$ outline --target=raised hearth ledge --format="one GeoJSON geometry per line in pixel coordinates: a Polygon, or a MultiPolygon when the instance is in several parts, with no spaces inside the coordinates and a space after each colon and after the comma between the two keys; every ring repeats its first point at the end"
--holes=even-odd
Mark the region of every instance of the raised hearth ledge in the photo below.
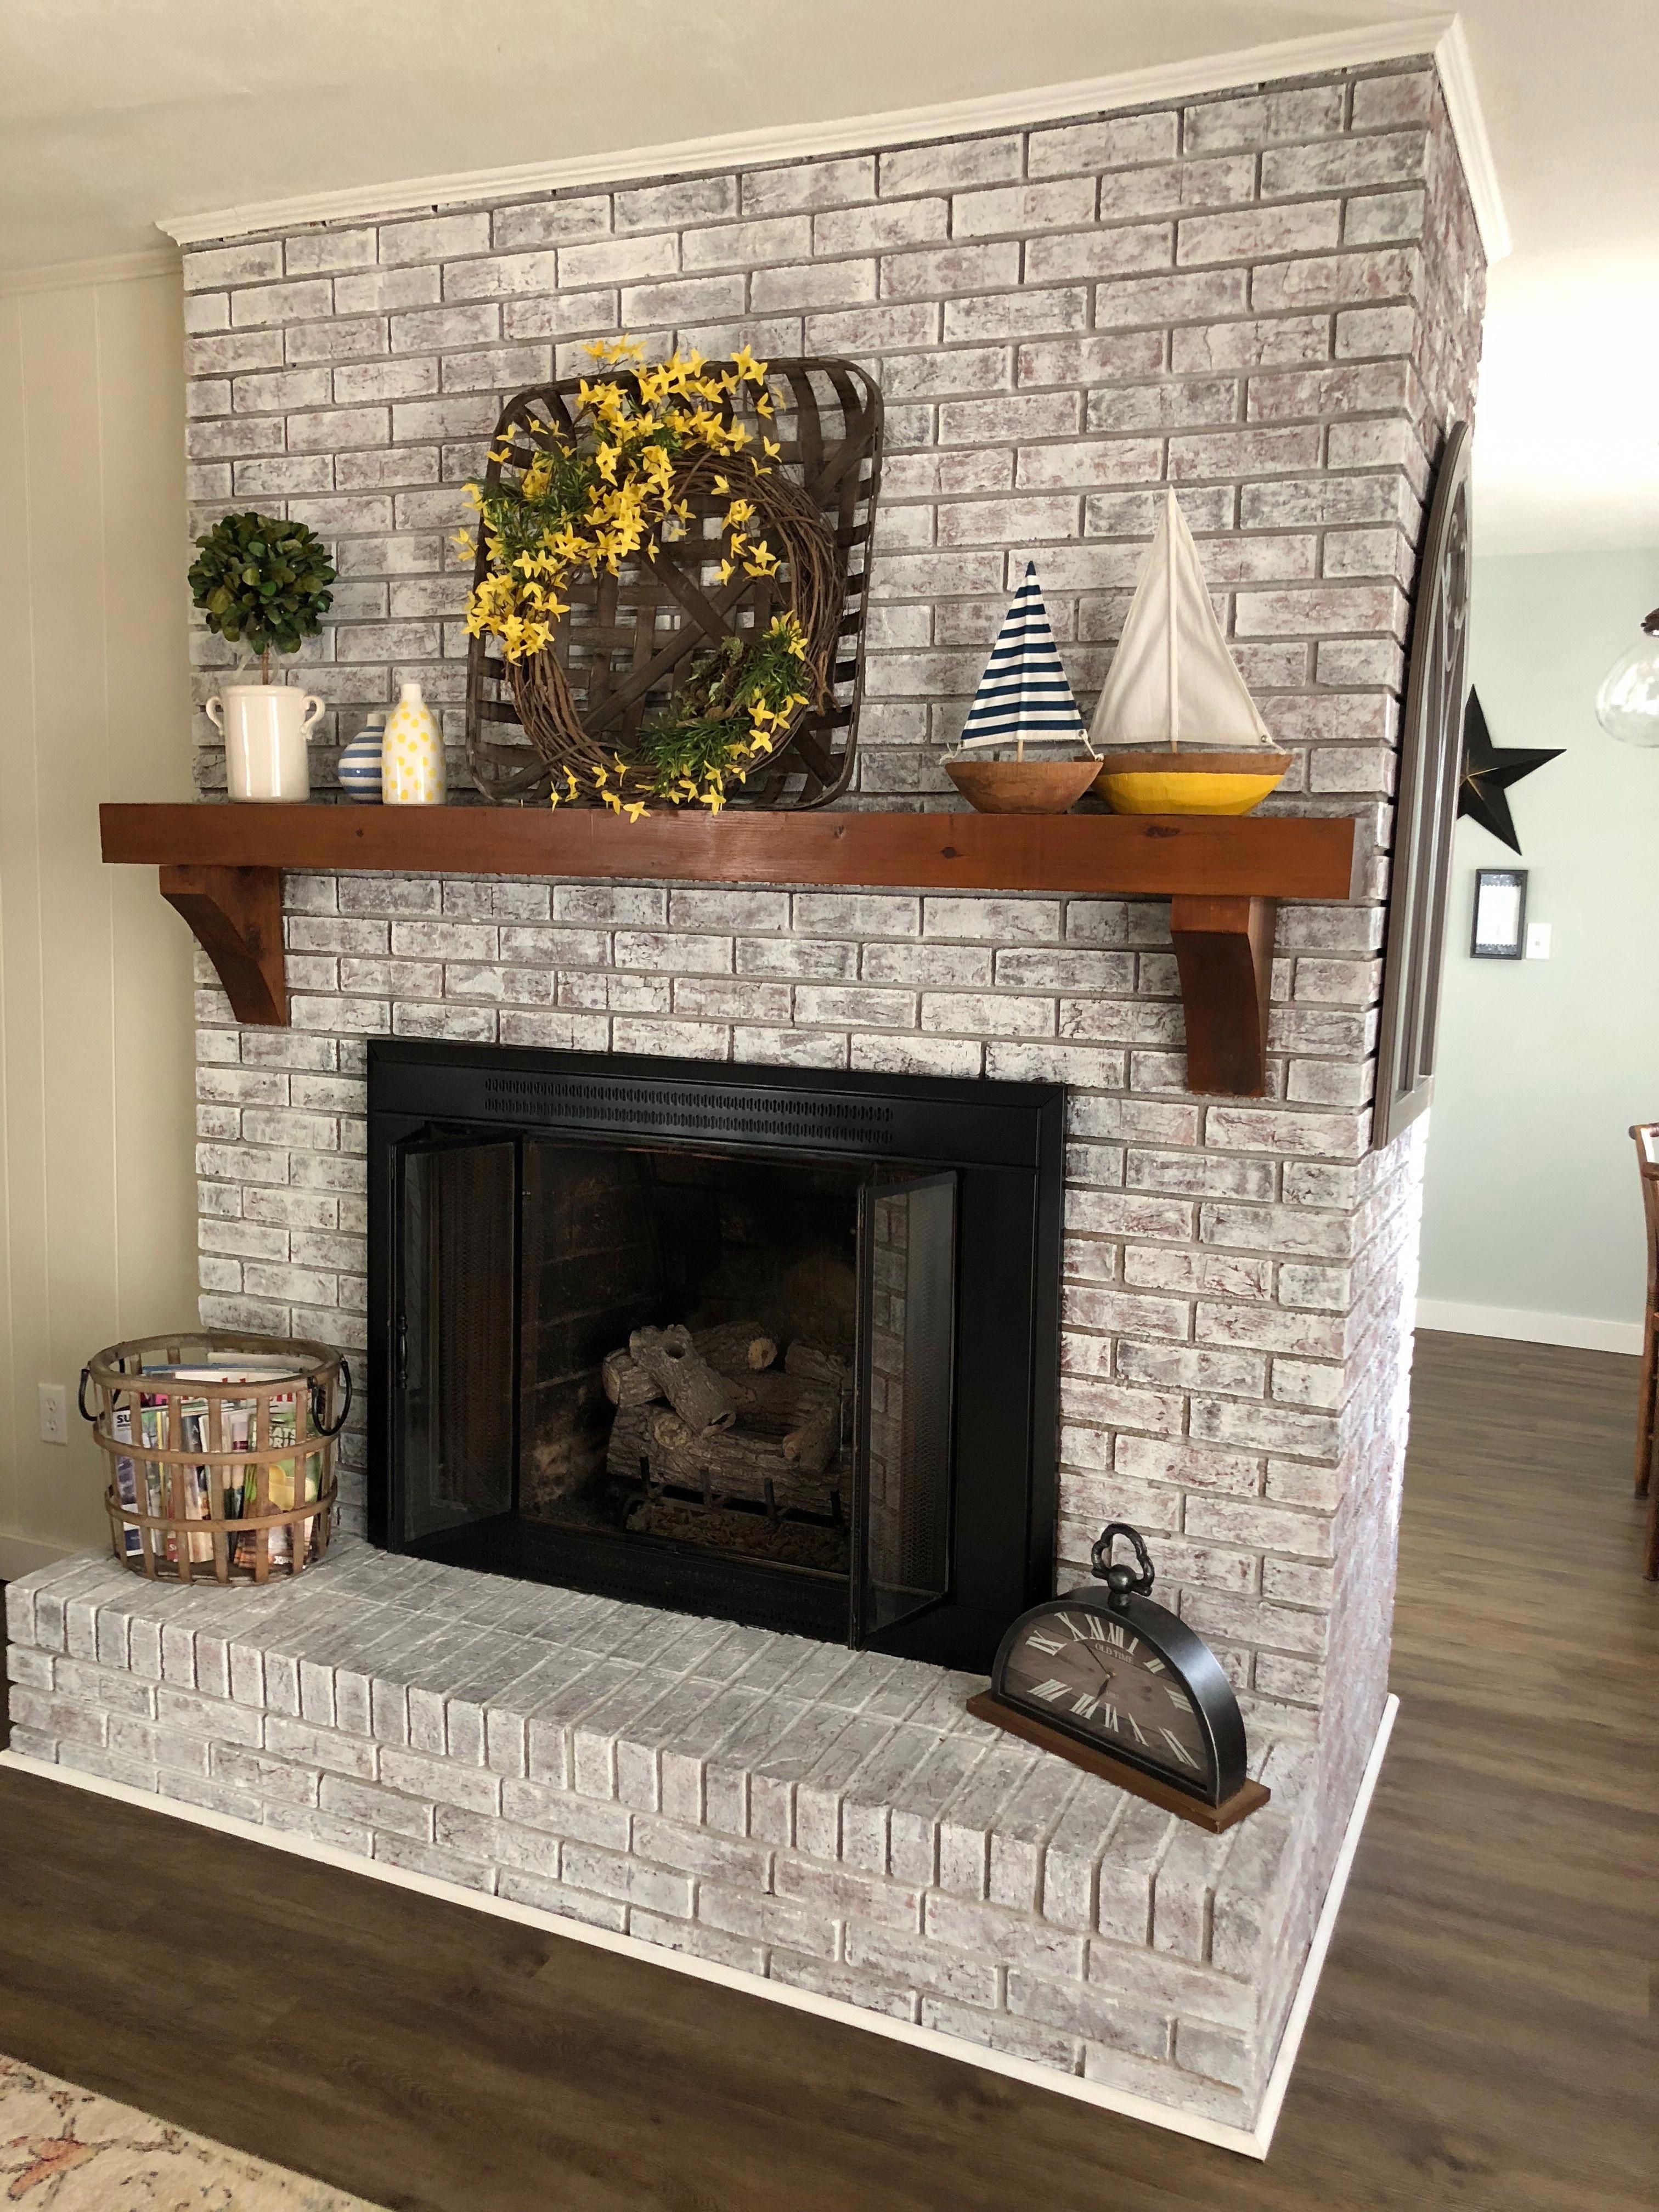
{"type": "Polygon", "coordinates": [[[1277,902],[1284,897],[1344,902],[1356,895],[1359,856],[1354,822],[1346,817],[1132,817],[1109,815],[1016,816],[908,812],[728,812],[717,817],[654,815],[632,824],[600,810],[106,804],[100,808],[104,860],[159,866],[162,895],[183,915],[215,965],[238,1021],[251,1026],[284,1026],[289,1018],[282,930],[282,875],[290,870],[556,877],[560,878],[1168,897],[1186,1022],[1189,1090],[1209,1095],[1256,1097],[1265,1094],[1267,1002],[1277,902]]]}
{"type": "Polygon", "coordinates": [[[274,1832],[242,1819],[174,1801],[163,1804],[142,1790],[3,1749],[0,1765],[281,1850],[289,1854],[497,1917],[908,2045],[1258,2160],[1267,2159],[1273,2140],[1399,1707],[1398,1696],[1389,1695],[1272,2071],[1253,2124],[1247,2128],[1187,2114],[1103,2083],[1060,2076],[1030,2062],[932,2030],[884,2018],[832,1997],[773,1984],[748,1973],[688,1956],[406,1869],[373,1861],[300,1836],[274,1832]]]}
{"type": "Polygon", "coordinates": [[[1316,1929],[1302,1918],[1297,1870],[1311,1824],[1304,1747],[1261,1741],[1252,1765],[1274,1779],[1275,1805],[1214,1839],[1059,1761],[1038,1758],[963,1711],[966,1678],[929,1667],[392,1557],[348,1540],[299,1583],[255,1594],[145,1583],[96,1555],[70,1560],[9,1590],[15,1762],[369,1872],[881,2032],[1256,2156],[1265,2154],[1394,1708],[1389,1701],[1316,1929]]]}

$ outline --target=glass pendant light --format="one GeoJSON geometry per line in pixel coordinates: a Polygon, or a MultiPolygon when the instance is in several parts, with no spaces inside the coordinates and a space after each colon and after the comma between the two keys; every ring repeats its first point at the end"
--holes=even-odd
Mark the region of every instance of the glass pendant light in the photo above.
{"type": "Polygon", "coordinates": [[[1659,609],[1656,609],[1643,620],[1641,638],[1610,668],[1595,696],[1595,713],[1601,727],[1613,738],[1640,746],[1659,747],[1659,609]]]}

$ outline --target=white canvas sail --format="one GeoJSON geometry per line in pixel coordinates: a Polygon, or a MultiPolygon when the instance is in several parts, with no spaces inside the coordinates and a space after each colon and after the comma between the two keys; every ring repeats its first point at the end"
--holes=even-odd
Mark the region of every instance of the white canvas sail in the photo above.
{"type": "Polygon", "coordinates": [[[1224,748],[1271,744],[1271,738],[1230,652],[1211,601],[1195,544],[1173,492],[1167,495],[1111,667],[1093,716],[1090,737],[1096,745],[1175,750],[1184,744],[1224,748]]]}
{"type": "Polygon", "coordinates": [[[1082,719],[1060,659],[1032,563],[1028,562],[1025,576],[1007,611],[983,673],[958,744],[960,751],[1014,744],[1022,758],[1026,744],[1086,743],[1082,719]]]}

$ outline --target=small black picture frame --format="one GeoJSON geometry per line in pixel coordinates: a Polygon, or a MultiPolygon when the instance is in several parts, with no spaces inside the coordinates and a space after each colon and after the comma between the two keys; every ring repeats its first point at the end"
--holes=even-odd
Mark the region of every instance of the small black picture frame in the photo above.
{"type": "Polygon", "coordinates": [[[1524,954],[1528,871],[1522,869],[1480,869],[1476,871],[1469,956],[1474,958],[1521,960],[1524,954]]]}

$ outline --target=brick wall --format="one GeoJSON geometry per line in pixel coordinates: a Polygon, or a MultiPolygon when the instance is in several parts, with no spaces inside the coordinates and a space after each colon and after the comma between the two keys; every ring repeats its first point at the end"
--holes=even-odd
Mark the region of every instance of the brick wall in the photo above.
{"type": "MultiPolygon", "coordinates": [[[[465,577],[447,541],[505,394],[583,363],[582,342],[625,328],[657,347],[848,352],[871,366],[890,410],[855,805],[929,805],[1014,577],[1032,555],[1085,708],[1103,676],[1163,485],[1183,500],[1239,661],[1296,766],[1272,806],[1356,815],[1372,858],[1365,902],[1281,913],[1273,987],[1271,1098],[1258,1104],[1189,1097],[1165,907],[1157,902],[952,897],[347,877],[289,879],[291,1031],[239,1030],[204,973],[200,1049],[203,1287],[206,1317],[362,1341],[363,1037],[391,1034],[1066,1081],[1070,1097],[1060,1582],[1078,1577],[1101,1522],[1121,1515],[1149,1530],[1166,1591],[1222,1654],[1252,1716],[1321,1741],[1324,1812],[1304,1900],[1310,1914],[1380,1707],[1386,1668],[1422,1133],[1367,1152],[1393,764],[1414,549],[1437,440],[1471,402],[1483,269],[1467,194],[1431,69],[1413,63],[1133,113],[734,174],[701,176],[212,247],[188,256],[192,490],[204,517],[255,500],[313,522],[338,549],[334,615],[299,672],[349,733],[408,676],[442,703],[458,745],[465,577]]],[[[219,788],[223,760],[201,720],[200,783],[219,788]]],[[[216,681],[213,641],[199,635],[198,696],[216,681]]]]}
{"type": "MultiPolygon", "coordinates": [[[[1279,804],[1361,812],[1385,799],[1425,452],[1468,374],[1481,268],[1443,108],[1426,64],[1382,71],[996,136],[240,242],[186,255],[191,489],[204,517],[253,502],[308,520],[338,546],[333,615],[301,672],[335,710],[317,766],[331,781],[329,746],[411,676],[446,707],[449,742],[461,741],[465,568],[448,542],[505,396],[529,383],[586,367],[586,343],[626,329],[652,347],[850,354],[868,364],[887,399],[887,453],[855,804],[902,805],[952,796],[938,757],[957,733],[1012,583],[1034,556],[1070,673],[1085,708],[1102,683],[1162,485],[1175,485],[1197,534],[1237,655],[1277,735],[1302,756],[1279,804]]],[[[204,716],[198,726],[203,787],[222,788],[222,752],[204,716]]],[[[199,634],[200,697],[228,656],[199,634]]]]}

